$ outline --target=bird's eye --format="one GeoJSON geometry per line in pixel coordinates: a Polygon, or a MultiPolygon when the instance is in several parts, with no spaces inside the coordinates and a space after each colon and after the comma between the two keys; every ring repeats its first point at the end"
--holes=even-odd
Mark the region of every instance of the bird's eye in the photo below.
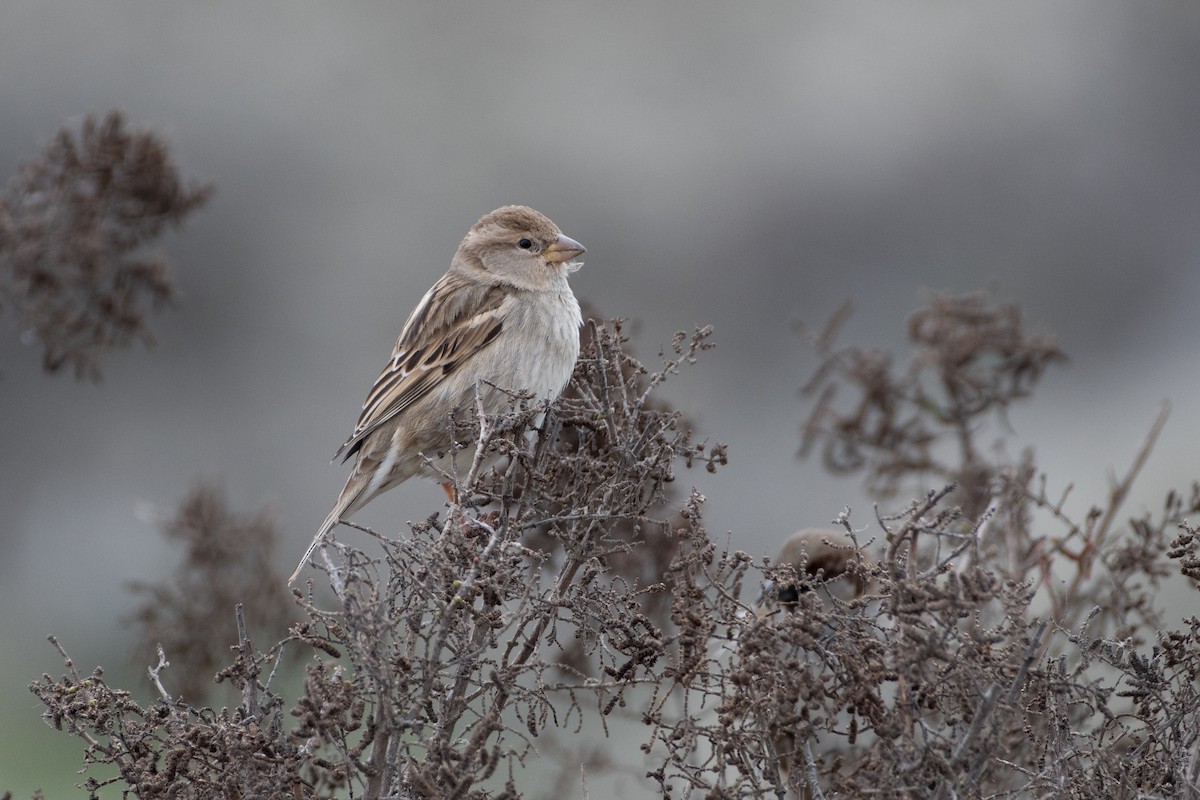
{"type": "Polygon", "coordinates": [[[530,250],[533,246],[533,243],[531,239],[527,238],[521,238],[518,242],[518,246],[522,249],[530,250]]]}

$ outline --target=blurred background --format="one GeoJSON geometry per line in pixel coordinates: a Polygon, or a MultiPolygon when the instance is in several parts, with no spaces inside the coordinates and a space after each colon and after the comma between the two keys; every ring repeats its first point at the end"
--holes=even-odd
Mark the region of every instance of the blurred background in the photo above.
{"type": "MultiPolygon", "coordinates": [[[[165,137],[185,175],[215,184],[216,196],[165,242],[183,297],[151,322],[159,345],[108,355],[101,386],[41,374],[39,351],[22,346],[11,315],[0,317],[0,789],[64,796],[78,779],[79,743],[44,726],[28,681],[63,668],[44,636],[56,633],[84,671],[103,663],[118,685],[146,687],[144,666],[129,663],[128,581],[160,581],[178,559],[158,530],[199,480],[221,484],[237,512],[273,506],[285,538],[280,567],[285,575],[334,501],[347,469],[329,466],[410,309],[445,268],[464,231],[482,214],[506,202],[534,205],[588,247],[585,267],[571,279],[578,295],[630,323],[635,351],[651,365],[674,331],[712,323],[717,346],[664,391],[709,437],[729,444],[730,464],[716,475],[680,473],[709,497],[707,522],[716,539],[757,555],[773,555],[788,532],[826,523],[847,503],[861,526],[873,516],[857,482],[828,477],[816,461],[797,461],[802,385],[817,362],[793,330],[798,321],[819,325],[847,298],[856,304],[844,341],[901,348],[904,319],[934,291],[988,291],[1021,306],[1031,327],[1054,333],[1073,361],[1049,374],[1035,400],[1011,414],[1014,443],[1035,445],[1052,488],[1075,483],[1075,511],[1104,500],[1112,472],[1124,473],[1166,397],[1174,413],[1127,510],[1157,509],[1166,490],[1199,477],[1195,446],[1200,428],[1200,6],[1017,2],[985,4],[791,2],[745,6],[674,2],[412,4],[9,2],[0,34],[0,175],[11,175],[63,125],[113,108],[165,137]]],[[[414,481],[373,503],[357,519],[393,532],[443,506],[439,488],[414,481]]]]}

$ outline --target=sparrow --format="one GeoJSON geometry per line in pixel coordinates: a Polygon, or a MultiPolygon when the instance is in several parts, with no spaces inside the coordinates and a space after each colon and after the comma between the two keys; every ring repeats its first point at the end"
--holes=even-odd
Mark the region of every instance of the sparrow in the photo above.
{"type": "MultiPolygon", "coordinates": [[[[807,528],[796,532],[785,541],[775,562],[779,565],[791,564],[799,581],[775,587],[773,581],[766,581],[759,602],[761,608],[767,599],[772,599],[786,608],[792,608],[798,602],[800,594],[822,583],[836,581],[850,572],[856,558],[861,558],[867,564],[873,563],[869,557],[857,554],[857,548],[850,536],[830,530],[807,528]]],[[[862,575],[856,573],[852,580],[854,597],[860,595],[866,588],[862,575]]]]}
{"type": "MultiPolygon", "coordinates": [[[[848,594],[858,597],[866,590],[866,584],[861,569],[856,569],[856,560],[867,566],[874,563],[847,534],[825,529],[805,528],[791,535],[784,543],[774,565],[791,565],[797,580],[783,582],[765,581],[757,605],[758,618],[773,617],[782,621],[792,619],[788,614],[800,612],[800,595],[818,588],[826,589],[843,598],[848,594]]],[[[807,783],[809,778],[793,774],[793,767],[798,763],[804,765],[804,740],[798,742],[794,731],[781,722],[782,717],[770,720],[771,742],[781,780],[791,788],[790,797],[810,798],[816,795],[807,783]]]]}
{"type": "Polygon", "coordinates": [[[439,479],[443,473],[426,465],[425,458],[435,461],[451,449],[450,416],[474,407],[478,390],[485,415],[500,413],[510,400],[503,390],[532,392],[539,398],[555,400],[570,379],[580,348],[581,310],[566,277],[583,265],[575,260],[586,248],[566,235],[547,217],[529,207],[513,205],[499,208],[478,219],[462,240],[448,269],[411,311],[388,361],[366,397],[355,430],[334,458],[356,458],[353,470],[332,509],[287,583],[293,584],[314,550],[337,524],[378,495],[420,473],[439,479]]]}

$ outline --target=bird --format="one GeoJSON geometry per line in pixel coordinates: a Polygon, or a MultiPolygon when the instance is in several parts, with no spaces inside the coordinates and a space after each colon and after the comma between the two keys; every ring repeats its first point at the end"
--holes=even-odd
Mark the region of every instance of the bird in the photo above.
{"type": "MultiPolygon", "coordinates": [[[[773,619],[782,624],[789,624],[791,614],[804,613],[800,597],[815,588],[844,599],[861,596],[867,587],[865,569],[875,562],[846,534],[827,529],[805,528],[794,533],[785,541],[774,564],[778,566],[790,565],[796,580],[781,581],[778,586],[773,580],[765,581],[757,605],[757,616],[761,619],[773,619]]],[[[805,765],[804,742],[798,742],[794,732],[781,722],[787,714],[769,722],[773,750],[781,779],[790,789],[789,796],[806,800],[815,796],[817,789],[807,783],[811,778],[802,772],[792,775],[795,764],[805,765]]],[[[818,601],[827,609],[833,601],[828,595],[818,601]]],[[[829,628],[826,633],[831,635],[835,629],[829,628]]]]}
{"type": "Polygon", "coordinates": [[[354,466],[337,500],[287,583],[293,584],[315,549],[338,523],[382,493],[421,473],[440,479],[441,473],[426,466],[426,459],[435,460],[451,449],[450,416],[475,406],[478,389],[484,414],[498,414],[509,401],[505,390],[531,392],[540,399],[555,400],[568,383],[580,350],[581,309],[567,278],[583,264],[575,260],[586,251],[582,244],[566,236],[550,218],[526,206],[506,205],[483,216],[466,232],[446,272],[411,311],[388,361],[368,393],[352,435],[337,452],[333,460],[357,457],[354,466]]]}
{"type": "MultiPolygon", "coordinates": [[[[759,602],[760,609],[770,607],[762,601],[772,599],[785,608],[793,608],[798,601],[800,594],[824,583],[831,584],[850,573],[856,559],[861,559],[866,565],[872,563],[869,557],[859,554],[857,546],[849,536],[828,529],[805,528],[794,533],[785,541],[775,562],[778,565],[791,565],[797,577],[797,583],[788,583],[775,587],[772,581],[765,582],[763,594],[759,602]]],[[[852,579],[853,595],[859,596],[866,588],[861,572],[855,572],[852,579]]]]}

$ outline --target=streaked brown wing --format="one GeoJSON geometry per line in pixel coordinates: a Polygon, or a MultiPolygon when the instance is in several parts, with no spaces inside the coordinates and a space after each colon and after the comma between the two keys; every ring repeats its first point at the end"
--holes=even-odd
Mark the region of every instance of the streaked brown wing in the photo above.
{"type": "Polygon", "coordinates": [[[334,456],[345,460],[358,451],[364,440],[381,426],[394,419],[443,382],[456,370],[496,339],[502,328],[499,308],[511,290],[499,285],[482,285],[448,273],[434,285],[411,314],[397,342],[388,365],[379,376],[368,395],[353,434],[334,456]]]}

